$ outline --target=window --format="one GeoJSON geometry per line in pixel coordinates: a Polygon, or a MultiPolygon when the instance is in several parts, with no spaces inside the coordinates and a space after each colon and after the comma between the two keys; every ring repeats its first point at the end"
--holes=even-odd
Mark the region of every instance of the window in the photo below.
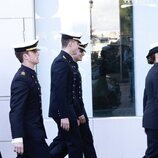
{"type": "Polygon", "coordinates": [[[92,49],[91,55],[92,75],[92,85],[93,107],[93,113],[94,117],[119,116],[131,116],[135,115],[135,109],[134,76],[134,63],[133,56],[134,58],[133,47],[133,22],[132,13],[133,9],[130,0],[130,5],[126,2],[122,0],[90,0],[90,33],[92,49]]]}

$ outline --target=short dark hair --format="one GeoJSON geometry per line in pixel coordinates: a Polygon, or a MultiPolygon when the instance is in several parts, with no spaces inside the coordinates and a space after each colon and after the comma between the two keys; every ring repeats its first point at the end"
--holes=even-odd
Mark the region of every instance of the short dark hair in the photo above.
{"type": "Polygon", "coordinates": [[[68,43],[73,39],[64,39],[62,38],[61,40],[62,48],[64,48],[68,46],[68,43]]]}
{"type": "Polygon", "coordinates": [[[23,61],[23,56],[24,54],[28,54],[28,52],[26,51],[22,52],[15,52],[15,55],[20,62],[21,64],[23,61]]]}
{"type": "Polygon", "coordinates": [[[155,60],[155,54],[153,54],[149,56],[148,55],[147,60],[148,64],[154,64],[155,60]]]}

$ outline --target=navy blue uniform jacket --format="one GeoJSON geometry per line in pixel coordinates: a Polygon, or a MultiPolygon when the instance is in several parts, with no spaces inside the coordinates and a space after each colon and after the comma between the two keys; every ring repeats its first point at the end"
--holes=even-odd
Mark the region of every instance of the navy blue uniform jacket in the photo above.
{"type": "Polygon", "coordinates": [[[77,118],[77,116],[74,109],[73,92],[73,86],[75,86],[73,83],[75,79],[73,70],[71,66],[71,64],[73,61],[72,57],[69,54],[62,50],[58,56],[55,59],[52,64],[51,69],[51,85],[50,100],[49,113],[49,117],[61,119],[62,118],[68,118],[71,120],[76,120],[77,118]]]}
{"type": "Polygon", "coordinates": [[[149,71],[146,78],[145,85],[144,95],[143,104],[143,127],[145,128],[154,129],[158,129],[158,64],[154,64],[154,65],[149,71]]]}
{"type": "Polygon", "coordinates": [[[15,75],[12,82],[11,87],[11,95],[10,106],[11,108],[9,116],[10,116],[10,120],[12,136],[14,138],[18,138],[20,137],[30,139],[41,139],[46,138],[46,133],[44,127],[42,114],[41,105],[41,94],[40,85],[39,85],[35,71],[29,68],[22,65],[21,67],[15,75]]]}
{"type": "Polygon", "coordinates": [[[74,72],[74,77],[75,79],[73,83],[74,87],[73,85],[73,95],[74,105],[75,111],[78,117],[84,114],[87,118],[86,110],[85,112],[85,110],[83,101],[82,96],[82,82],[81,75],[78,68],[78,64],[75,62],[73,62],[72,65],[71,65],[74,72]]]}

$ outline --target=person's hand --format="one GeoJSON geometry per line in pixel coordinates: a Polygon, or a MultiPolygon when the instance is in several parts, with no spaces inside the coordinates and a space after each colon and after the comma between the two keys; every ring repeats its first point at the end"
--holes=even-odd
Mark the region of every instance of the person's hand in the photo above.
{"type": "Polygon", "coordinates": [[[80,126],[80,120],[78,118],[77,121],[78,126],[80,126]]]}
{"type": "Polygon", "coordinates": [[[79,120],[81,124],[82,124],[86,123],[86,119],[84,115],[82,115],[78,117],[79,120]]]}
{"type": "Polygon", "coordinates": [[[61,128],[62,128],[67,131],[69,131],[70,127],[70,123],[68,118],[62,118],[61,121],[61,126],[60,124],[61,128]]]}
{"type": "Polygon", "coordinates": [[[16,152],[18,154],[22,155],[24,151],[24,147],[22,142],[17,142],[19,143],[13,143],[14,148],[14,152],[16,152]]]}

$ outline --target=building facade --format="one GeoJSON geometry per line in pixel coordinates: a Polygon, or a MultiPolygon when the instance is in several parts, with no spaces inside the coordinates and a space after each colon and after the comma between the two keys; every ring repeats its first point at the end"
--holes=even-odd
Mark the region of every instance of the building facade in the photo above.
{"type": "Polygon", "coordinates": [[[146,61],[146,55],[152,43],[158,42],[158,22],[155,20],[158,13],[158,1],[154,0],[135,0],[131,1],[127,0],[79,0],[55,0],[51,1],[31,0],[14,0],[14,2],[7,0],[1,2],[0,9],[0,72],[1,76],[0,83],[0,148],[3,158],[14,158],[15,156],[11,142],[11,137],[9,121],[10,84],[13,76],[20,65],[14,54],[12,46],[19,42],[26,41],[30,39],[39,38],[40,54],[40,62],[36,69],[42,90],[43,112],[48,138],[48,145],[56,135],[57,130],[54,122],[48,116],[50,80],[50,65],[59,52],[61,47],[60,42],[60,33],[64,31],[79,32],[83,34],[82,41],[89,42],[87,52],[82,61],[79,65],[82,76],[83,96],[86,110],[90,119],[90,125],[94,138],[94,142],[97,152],[98,158],[140,158],[144,153],[146,146],[146,138],[142,124],[142,114],[143,110],[142,102],[144,87],[145,77],[150,67],[146,61]]]}

